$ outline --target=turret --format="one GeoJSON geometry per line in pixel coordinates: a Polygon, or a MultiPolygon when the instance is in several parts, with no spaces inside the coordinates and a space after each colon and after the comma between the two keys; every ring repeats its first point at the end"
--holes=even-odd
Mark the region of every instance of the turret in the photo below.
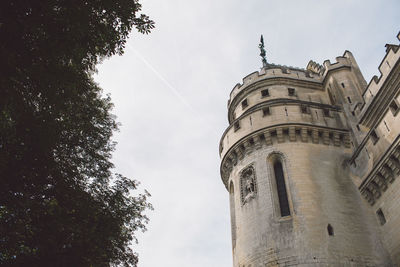
{"type": "Polygon", "coordinates": [[[356,102],[362,102],[361,94],[366,85],[351,54],[347,51],[335,64],[325,62],[324,67],[314,62],[303,69],[269,63],[263,64],[262,70],[250,74],[232,89],[228,103],[228,118],[229,124],[220,141],[221,171],[222,180],[229,193],[231,214],[233,259],[234,267],[293,265],[322,266],[351,266],[391,266],[389,256],[379,240],[376,219],[370,212],[366,212],[367,206],[349,175],[347,163],[355,149],[352,126],[348,119],[354,106],[344,104],[348,95],[356,102]],[[332,88],[342,81],[347,89],[332,88]]]}

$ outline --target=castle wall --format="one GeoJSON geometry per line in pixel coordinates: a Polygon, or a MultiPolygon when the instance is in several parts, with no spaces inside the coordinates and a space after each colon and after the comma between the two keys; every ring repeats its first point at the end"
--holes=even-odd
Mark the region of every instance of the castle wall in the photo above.
{"type": "Polygon", "coordinates": [[[222,136],[219,149],[221,159],[221,177],[230,194],[234,267],[280,266],[400,266],[400,164],[400,45],[386,45],[387,53],[379,67],[380,77],[375,77],[367,85],[352,54],[348,50],[333,63],[325,60],[324,67],[310,60],[306,70],[272,64],[268,64],[259,72],[251,73],[232,89],[228,103],[228,120],[230,124],[222,136]],[[276,178],[274,163],[281,160],[285,177],[276,178]]]}
{"type": "Polygon", "coordinates": [[[400,232],[399,228],[400,224],[400,214],[399,210],[400,200],[400,177],[398,174],[394,182],[371,208],[376,218],[375,219],[380,225],[378,230],[382,237],[383,242],[391,256],[393,263],[399,266],[400,264],[400,232]],[[384,215],[386,221],[382,226],[376,213],[380,208],[384,215]]]}
{"type": "Polygon", "coordinates": [[[400,233],[399,229],[400,221],[400,184],[399,180],[400,170],[400,104],[398,104],[400,100],[400,50],[398,46],[389,45],[386,54],[379,67],[380,77],[374,77],[363,93],[363,104],[358,115],[358,121],[359,129],[352,130],[362,132],[359,145],[354,152],[350,161],[350,171],[355,182],[368,205],[370,212],[380,224],[379,229],[383,243],[389,252],[394,264],[400,266],[400,233]]]}
{"type": "Polygon", "coordinates": [[[266,127],[287,124],[294,124],[315,125],[323,127],[328,127],[338,129],[345,129],[345,120],[342,113],[335,109],[331,109],[328,107],[317,105],[307,105],[307,113],[301,113],[301,102],[285,103],[280,102],[272,105],[266,105],[269,109],[270,114],[264,116],[263,109],[266,106],[261,106],[252,112],[245,115],[235,121],[239,124],[239,129],[235,129],[235,125],[233,123],[226,131],[221,142],[222,146],[221,155],[223,157],[233,145],[246,136],[263,129],[266,127]],[[329,116],[325,116],[323,110],[325,108],[329,109],[329,116]]]}
{"type": "Polygon", "coordinates": [[[390,266],[390,262],[384,259],[385,254],[376,232],[377,224],[374,217],[367,212],[356,187],[352,183],[342,168],[343,160],[350,155],[350,150],[339,147],[305,143],[294,143],[288,142],[271,146],[264,146],[248,155],[233,168],[230,179],[235,187],[235,193],[240,191],[240,170],[253,163],[256,171],[257,187],[257,194],[255,198],[242,205],[239,193],[235,194],[236,235],[236,245],[234,253],[234,266],[272,266],[289,264],[293,265],[322,266],[390,266]],[[292,215],[284,218],[280,217],[277,200],[274,194],[274,176],[269,156],[275,153],[283,156],[284,167],[291,207],[292,215]],[[329,236],[327,230],[328,223],[332,225],[334,232],[334,236],[329,236]]]}
{"type": "Polygon", "coordinates": [[[261,83],[251,91],[242,96],[234,100],[238,103],[234,109],[234,117],[236,118],[240,117],[243,113],[247,111],[250,107],[269,100],[280,99],[286,99],[306,101],[311,101],[324,104],[330,104],[329,100],[324,92],[320,88],[320,91],[313,89],[308,88],[306,84],[297,84],[294,82],[286,84],[281,84],[277,85],[275,81],[268,81],[268,80],[261,83]],[[269,96],[261,97],[261,91],[266,90],[264,89],[268,89],[269,96]],[[292,88],[296,90],[293,96],[288,95],[288,88],[292,88]],[[241,104],[245,98],[248,104],[247,108],[243,108],[241,104]]]}
{"type": "Polygon", "coordinates": [[[363,102],[362,93],[365,89],[366,83],[360,72],[359,68],[352,54],[348,51],[346,51],[343,56],[336,58],[342,63],[340,66],[336,64],[331,64],[328,60],[324,63],[326,70],[324,82],[324,87],[327,93],[331,94],[335,105],[339,105],[341,107],[346,118],[346,126],[348,129],[352,129],[352,138],[353,146],[357,146],[366,135],[364,132],[357,130],[358,120],[358,114],[359,112],[357,108],[361,106],[363,102]]]}

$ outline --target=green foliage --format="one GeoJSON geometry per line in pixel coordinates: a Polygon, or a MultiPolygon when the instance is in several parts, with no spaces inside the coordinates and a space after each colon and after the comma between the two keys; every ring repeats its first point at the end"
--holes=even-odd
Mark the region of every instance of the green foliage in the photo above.
{"type": "Polygon", "coordinates": [[[128,246],[135,240],[134,232],[138,230],[144,231],[148,218],[142,213],[151,206],[147,201],[148,193],[134,195],[132,191],[136,189],[138,183],[123,176],[112,174],[111,154],[116,145],[111,139],[112,133],[119,128],[111,112],[112,104],[109,96],[103,97],[102,92],[91,76],[96,66],[103,58],[122,53],[129,33],[135,27],[139,32],[148,33],[155,25],[146,15],[138,15],[141,7],[138,1],[113,0],[71,1],[54,0],[50,1],[1,1],[0,6],[0,57],[2,61],[0,68],[0,258],[0,265],[9,266],[109,266],[113,265],[136,266],[138,257],[128,246]]]}

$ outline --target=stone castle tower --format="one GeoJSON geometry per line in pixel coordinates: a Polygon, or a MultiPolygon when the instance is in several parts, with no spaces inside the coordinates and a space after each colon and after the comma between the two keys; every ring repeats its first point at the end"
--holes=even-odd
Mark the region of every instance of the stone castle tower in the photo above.
{"type": "Polygon", "coordinates": [[[228,103],[228,114],[229,126],[224,132],[220,142],[221,174],[223,182],[229,192],[232,233],[232,246],[234,267],[297,266],[400,266],[400,62],[400,46],[387,44],[386,54],[379,67],[380,77],[375,77],[367,85],[352,54],[347,51],[333,63],[325,61],[323,66],[311,61],[305,69],[301,69],[267,63],[264,57],[262,69],[247,76],[232,89],[228,103]]]}

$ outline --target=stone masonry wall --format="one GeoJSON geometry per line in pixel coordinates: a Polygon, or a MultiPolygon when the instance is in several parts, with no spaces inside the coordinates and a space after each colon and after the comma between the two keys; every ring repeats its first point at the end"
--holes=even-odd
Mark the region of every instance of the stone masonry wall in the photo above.
{"type": "Polygon", "coordinates": [[[350,156],[348,148],[346,154],[343,154],[343,148],[331,147],[315,144],[291,143],[286,143],[276,146],[265,146],[249,155],[237,163],[232,172],[230,179],[235,187],[236,243],[234,254],[234,267],[286,266],[391,266],[387,256],[376,233],[377,223],[374,217],[368,212],[356,188],[341,167],[345,158],[350,156]],[[280,218],[278,201],[274,193],[274,179],[271,164],[268,160],[269,156],[278,153],[283,156],[283,162],[292,214],[290,217],[280,218]],[[239,172],[248,165],[253,163],[255,167],[257,183],[257,196],[243,206],[240,199],[239,172]],[[328,223],[332,225],[334,232],[334,236],[329,236],[327,230],[328,223]]]}
{"type": "Polygon", "coordinates": [[[375,76],[368,86],[352,54],[348,50],[333,63],[326,60],[322,66],[311,60],[306,69],[301,69],[268,63],[261,71],[249,74],[232,89],[228,103],[228,120],[230,125],[222,135],[219,150],[221,158],[221,177],[230,194],[234,267],[299,266],[400,266],[400,55],[400,45],[386,44],[386,54],[379,67],[380,77],[375,76]],[[275,179],[274,163],[278,160],[282,163],[285,185],[275,179]],[[286,189],[289,208],[278,195],[286,189]],[[284,203],[284,209],[280,209],[280,202],[284,203]]]}

